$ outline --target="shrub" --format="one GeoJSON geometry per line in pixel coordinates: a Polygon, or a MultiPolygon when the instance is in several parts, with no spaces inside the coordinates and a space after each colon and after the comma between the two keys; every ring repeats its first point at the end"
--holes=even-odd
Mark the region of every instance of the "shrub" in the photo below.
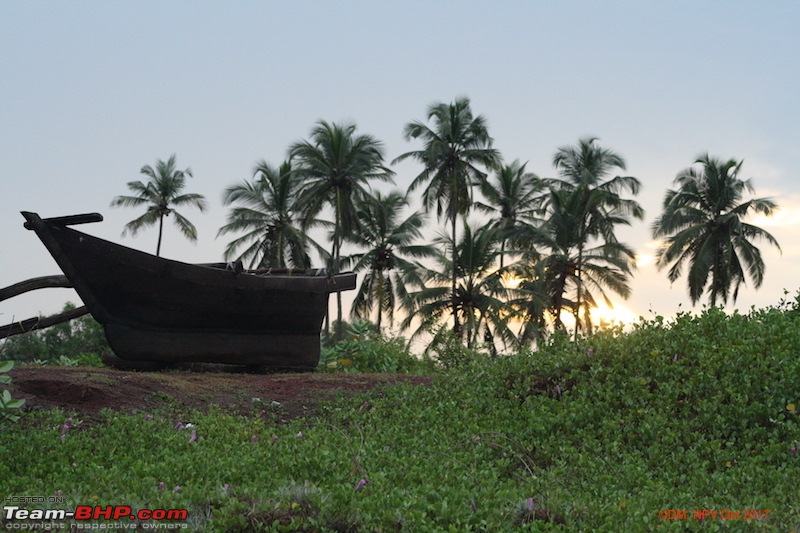
{"type": "MultiPolygon", "coordinates": [[[[72,366],[76,364],[80,365],[97,366],[104,355],[110,355],[112,352],[106,341],[102,326],[89,314],[70,321],[42,330],[37,330],[10,338],[5,341],[2,359],[45,364],[72,366]]],[[[62,311],[69,311],[76,307],[68,302],[62,311]]]]}
{"type": "Polygon", "coordinates": [[[465,346],[462,340],[453,334],[453,333],[448,327],[442,327],[435,335],[430,345],[427,350],[432,356],[437,365],[444,370],[464,370],[474,365],[488,362],[490,356],[480,349],[476,349],[465,346]]]}
{"type": "MultiPolygon", "coordinates": [[[[5,422],[16,422],[21,417],[14,413],[22,407],[26,400],[13,400],[8,389],[3,389],[0,395],[0,423],[5,422]]],[[[12,381],[10,376],[6,375],[13,368],[14,363],[11,361],[0,362],[0,384],[6,385],[10,385],[12,381]]]]}
{"type": "Polygon", "coordinates": [[[387,337],[374,330],[371,324],[362,322],[357,322],[348,326],[345,335],[345,339],[328,348],[323,346],[319,370],[400,373],[418,373],[433,370],[430,360],[417,358],[407,348],[405,338],[387,337]]]}

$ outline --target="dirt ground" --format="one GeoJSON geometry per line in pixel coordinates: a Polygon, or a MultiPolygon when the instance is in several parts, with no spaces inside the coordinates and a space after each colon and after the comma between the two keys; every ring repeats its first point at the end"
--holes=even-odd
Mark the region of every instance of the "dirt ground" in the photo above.
{"type": "Polygon", "coordinates": [[[106,368],[34,366],[17,366],[10,373],[13,383],[10,388],[12,397],[26,399],[25,410],[60,408],[67,412],[91,416],[106,408],[123,412],[138,412],[170,407],[183,410],[205,410],[214,404],[231,413],[249,414],[258,413],[258,405],[271,406],[273,401],[280,402],[282,416],[288,419],[313,415],[320,403],[344,395],[373,390],[384,385],[404,382],[422,386],[430,384],[431,377],[388,374],[334,373],[255,374],[223,368],[204,368],[189,370],[163,370],[155,372],[130,371],[106,368]]]}

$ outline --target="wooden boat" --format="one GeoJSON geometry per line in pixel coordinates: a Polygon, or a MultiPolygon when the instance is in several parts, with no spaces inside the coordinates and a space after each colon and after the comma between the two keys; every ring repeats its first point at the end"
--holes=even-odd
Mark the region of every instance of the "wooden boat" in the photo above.
{"type": "Polygon", "coordinates": [[[150,361],[166,363],[203,362],[275,367],[296,370],[312,370],[317,366],[320,352],[320,330],[327,311],[329,293],[355,289],[356,275],[351,272],[329,276],[324,270],[276,270],[244,271],[239,264],[190,264],[158,257],[89,235],[67,226],[103,220],[98,213],[43,219],[35,213],[21,212],[26,220],[25,227],[34,231],[56,261],[93,316],[104,328],[109,345],[119,358],[130,361],[150,361]]]}

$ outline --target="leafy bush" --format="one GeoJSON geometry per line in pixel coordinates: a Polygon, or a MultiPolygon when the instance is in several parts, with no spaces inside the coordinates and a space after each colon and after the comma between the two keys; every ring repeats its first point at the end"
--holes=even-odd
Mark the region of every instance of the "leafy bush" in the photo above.
{"type": "MultiPolygon", "coordinates": [[[[481,357],[439,377],[429,386],[400,385],[337,401],[323,409],[317,418],[280,422],[272,417],[166,412],[134,415],[110,413],[84,421],[59,412],[37,412],[4,431],[3,447],[14,460],[0,463],[0,477],[8,494],[64,494],[70,503],[106,505],[123,502],[143,508],[189,508],[191,526],[204,531],[611,531],[797,531],[800,527],[800,505],[795,487],[800,476],[800,390],[800,306],[794,301],[744,315],[709,308],[696,316],[686,314],[669,321],[659,318],[639,324],[630,333],[604,332],[573,342],[555,335],[538,349],[506,357],[481,357]],[[695,520],[693,510],[770,510],[766,521],[695,520]],[[687,510],[686,518],[671,521],[663,510],[687,510]],[[192,420],[192,430],[176,429],[176,422],[192,420]]],[[[362,330],[356,343],[333,354],[360,357],[375,334],[362,330]]]]}
{"type": "Polygon", "coordinates": [[[329,347],[323,347],[319,366],[320,370],[333,371],[380,372],[393,373],[418,373],[431,371],[433,366],[429,359],[419,359],[408,351],[405,339],[386,337],[374,330],[371,324],[363,322],[357,322],[348,326],[345,335],[345,339],[329,347]]]}
{"type": "MultiPolygon", "coordinates": [[[[25,400],[13,400],[10,393],[7,389],[3,389],[0,395],[0,423],[7,422],[14,422],[18,421],[20,417],[14,413],[24,405],[25,400]]],[[[6,375],[13,368],[14,363],[10,361],[0,362],[0,384],[6,385],[10,385],[12,381],[10,376],[6,375]]]]}
{"type": "Polygon", "coordinates": [[[427,348],[426,353],[430,353],[438,366],[444,370],[464,370],[474,365],[488,362],[489,356],[484,352],[479,349],[468,348],[460,338],[453,334],[452,330],[446,327],[442,327],[435,335],[429,347],[427,348]]]}
{"type": "MultiPolygon", "coordinates": [[[[2,359],[47,364],[72,366],[74,364],[97,366],[104,355],[110,355],[112,352],[106,341],[102,326],[90,314],[70,321],[41,330],[37,330],[6,339],[2,359]]],[[[68,302],[62,311],[69,311],[76,307],[68,302]]]]}

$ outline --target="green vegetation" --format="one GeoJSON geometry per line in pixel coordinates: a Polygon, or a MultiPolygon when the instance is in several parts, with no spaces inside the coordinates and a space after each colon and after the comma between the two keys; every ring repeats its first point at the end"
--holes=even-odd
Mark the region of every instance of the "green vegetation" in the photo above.
{"type": "MultiPolygon", "coordinates": [[[[659,317],[640,323],[627,333],[611,330],[580,337],[576,344],[564,333],[553,335],[536,350],[499,358],[467,350],[461,343],[437,349],[439,373],[431,386],[394,386],[332,403],[316,417],[279,424],[273,416],[167,412],[125,414],[108,412],[99,418],[83,419],[73,413],[36,412],[4,430],[3,441],[8,459],[0,464],[0,476],[5,494],[62,494],[72,504],[123,504],[138,508],[189,508],[191,525],[206,531],[614,531],[788,531],[800,529],[800,500],[796,498],[799,458],[800,302],[796,299],[766,309],[728,315],[715,308],[666,320],[659,317]],[[770,511],[767,519],[753,522],[708,519],[702,523],[692,517],[694,509],[770,511]],[[687,511],[686,519],[668,520],[666,510],[687,511]]],[[[377,342],[362,326],[353,348],[377,342]]]]}
{"type": "MultiPolygon", "coordinates": [[[[25,405],[25,400],[13,399],[10,393],[7,389],[3,389],[0,395],[0,424],[19,421],[20,417],[17,411],[25,405]]],[[[0,364],[0,385],[11,385],[12,381],[8,373],[12,370],[14,365],[13,361],[2,361],[0,364]]]]}
{"type": "Polygon", "coordinates": [[[427,358],[419,359],[408,351],[406,339],[398,337],[387,337],[369,323],[357,322],[347,327],[346,332],[343,339],[330,346],[323,346],[318,370],[330,372],[379,372],[412,374],[417,373],[427,373],[434,370],[434,362],[427,358]]]}
{"type": "MultiPolygon", "coordinates": [[[[86,315],[42,330],[37,330],[5,339],[0,350],[0,360],[9,360],[30,363],[69,366],[100,366],[103,357],[112,354],[101,325],[90,315],[86,315]]],[[[64,312],[75,308],[74,304],[68,303],[63,308],[64,312]]]]}

